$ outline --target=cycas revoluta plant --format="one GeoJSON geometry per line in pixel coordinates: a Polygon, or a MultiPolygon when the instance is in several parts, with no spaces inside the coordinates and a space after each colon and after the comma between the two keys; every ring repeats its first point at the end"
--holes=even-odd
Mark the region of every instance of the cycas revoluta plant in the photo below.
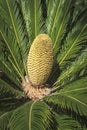
{"type": "Polygon", "coordinates": [[[87,99],[86,101],[87,94],[87,5],[86,1],[79,0],[0,0],[0,130],[64,130],[86,130],[87,126],[86,122],[87,118],[87,99]]]}

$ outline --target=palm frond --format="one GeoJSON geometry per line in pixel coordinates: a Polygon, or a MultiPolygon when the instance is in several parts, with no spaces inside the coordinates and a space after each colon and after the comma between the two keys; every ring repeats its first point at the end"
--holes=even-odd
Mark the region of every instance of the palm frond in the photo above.
{"type": "Polygon", "coordinates": [[[23,1],[21,0],[21,3],[23,14],[25,21],[27,30],[29,37],[29,43],[31,44],[35,37],[41,32],[41,28],[42,24],[41,22],[44,22],[40,19],[42,19],[41,12],[41,0],[35,1],[37,0],[31,0],[23,1]]]}
{"type": "MultiPolygon", "coordinates": [[[[16,46],[15,41],[13,40],[14,38],[12,37],[12,41],[10,41],[11,40],[11,35],[10,35],[10,40],[7,35],[3,31],[0,30],[0,32],[2,37],[3,42],[1,43],[2,44],[2,46],[5,45],[7,49],[10,56],[9,57],[7,56],[10,61],[12,66],[18,74],[23,79],[23,74],[20,69],[21,67],[19,66],[21,61],[19,60],[20,58],[17,58],[21,56],[16,54],[19,54],[19,48],[17,48],[17,46],[16,46]],[[13,48],[13,44],[14,44],[14,48],[13,48]],[[17,52],[15,53],[15,52],[17,52]],[[10,57],[12,57],[10,58],[10,57]]],[[[6,55],[3,56],[3,53],[2,53],[2,57],[0,58],[1,59],[1,61],[4,61],[5,60],[4,58],[6,55]],[[3,58],[3,59],[2,58],[3,58]]],[[[6,54],[5,52],[4,54],[6,54]]],[[[10,34],[10,31],[9,34],[10,34]]]]}
{"type": "Polygon", "coordinates": [[[49,125],[50,112],[49,107],[43,102],[38,101],[36,102],[37,101],[34,102],[33,101],[26,103],[26,104],[19,108],[15,110],[10,120],[9,124],[9,128],[13,130],[18,130],[16,129],[21,130],[25,130],[23,129],[29,130],[27,129],[32,130],[38,130],[43,129],[43,130],[48,127],[49,127],[48,123],[49,125]]]}
{"type": "Polygon", "coordinates": [[[7,112],[1,115],[0,116],[0,130],[7,130],[8,129],[7,125],[8,127],[9,119],[11,118],[13,111],[9,111],[11,112],[7,112]]]}
{"type": "Polygon", "coordinates": [[[87,39],[87,21],[86,17],[87,9],[86,7],[84,14],[82,12],[82,16],[81,14],[80,18],[75,25],[68,35],[64,44],[62,47],[62,48],[59,55],[58,55],[57,59],[60,67],[64,67],[63,68],[70,64],[69,61],[70,61],[76,58],[79,54],[80,52],[81,54],[81,49],[85,47],[83,46],[86,46],[86,43],[85,43],[87,39]]]}
{"type": "Polygon", "coordinates": [[[25,96],[23,92],[18,90],[15,86],[12,86],[14,85],[10,83],[10,84],[1,79],[0,80],[0,112],[3,111],[7,111],[12,110],[21,105],[22,103],[23,105],[23,101],[21,101],[23,97],[24,99],[25,96]]]}
{"type": "Polygon", "coordinates": [[[2,61],[0,61],[0,66],[1,64],[0,69],[1,70],[3,74],[2,75],[3,80],[7,80],[5,79],[7,78],[11,84],[11,82],[14,84],[19,88],[21,88],[21,82],[17,76],[17,72],[16,74],[15,72],[11,70],[11,66],[10,69],[7,63],[6,65],[6,62],[2,61]],[[13,72],[14,72],[14,73],[13,74],[13,72]]]}
{"type": "Polygon", "coordinates": [[[17,98],[11,97],[4,97],[6,98],[2,98],[0,101],[0,113],[5,113],[6,112],[13,111],[24,104],[27,100],[27,99],[20,97],[15,97],[17,98]]]}
{"type": "Polygon", "coordinates": [[[55,112],[53,112],[53,118],[57,124],[58,128],[58,130],[64,130],[62,129],[66,130],[70,129],[71,130],[83,130],[80,123],[71,117],[67,115],[63,114],[59,114],[55,112]]]}
{"type": "Polygon", "coordinates": [[[9,80],[10,80],[16,84],[18,86],[22,85],[21,84],[21,81],[19,79],[20,76],[17,76],[19,72],[15,64],[14,64],[14,60],[11,65],[11,62],[8,60],[10,59],[9,55],[10,55],[8,51],[4,45],[4,43],[0,42],[0,69],[7,78],[8,76],[9,80]],[[12,66],[14,65],[14,67],[12,66]]]}
{"type": "Polygon", "coordinates": [[[85,124],[85,120],[87,117],[87,99],[86,101],[87,93],[87,3],[83,0],[38,0],[0,0],[0,71],[3,75],[0,76],[0,130],[61,130],[86,130],[85,124]],[[28,76],[26,63],[27,61],[27,57],[31,44],[36,36],[41,33],[47,33],[51,38],[53,42],[54,56],[54,63],[52,72],[47,82],[48,84],[52,84],[51,93],[43,98],[39,100],[35,99],[29,99],[28,94],[22,91],[22,83],[24,80],[27,84],[27,74],[28,76]]]}
{"type": "Polygon", "coordinates": [[[80,56],[73,62],[72,61],[72,65],[66,69],[66,70],[62,72],[60,76],[59,76],[57,80],[54,84],[54,88],[53,89],[59,88],[64,85],[67,84],[67,83],[73,81],[76,77],[76,79],[80,77],[80,76],[84,76],[85,71],[87,67],[87,48],[85,49],[84,50],[80,56]],[[81,75],[82,70],[83,72],[81,75]]]}
{"type": "Polygon", "coordinates": [[[29,18],[30,20],[29,13],[29,6],[28,8],[29,4],[28,6],[28,0],[27,2],[25,1],[20,0],[19,2],[21,6],[20,5],[22,12],[25,23],[26,27],[26,29],[29,37],[30,33],[29,24],[29,20],[30,22],[29,18]]]}
{"type": "MultiPolygon", "coordinates": [[[[14,52],[14,50],[18,52],[14,54],[19,54],[19,58],[22,63],[21,65],[23,66],[21,70],[21,67],[18,65],[20,65],[18,61],[16,61],[15,61],[19,70],[21,71],[19,72],[26,71],[26,67],[25,63],[26,61],[25,57],[26,59],[27,41],[25,27],[23,22],[22,15],[21,15],[19,7],[16,1],[12,2],[11,0],[9,1],[7,0],[3,2],[1,0],[0,3],[0,12],[2,12],[1,15],[2,19],[4,19],[4,20],[7,24],[11,33],[8,34],[12,36],[8,36],[8,37],[12,37],[12,39],[9,44],[11,48],[9,49],[13,51],[11,52],[14,52]],[[14,42],[11,46],[12,41],[15,42],[15,43],[14,42]],[[4,11],[4,15],[3,13],[4,11]],[[24,67],[24,71],[23,69],[24,67]],[[15,41],[14,40],[15,38],[15,41]]],[[[9,39],[8,38],[6,39],[3,29],[1,30],[0,31],[1,35],[5,43],[7,43],[9,39]]],[[[18,56],[17,58],[14,58],[17,60],[18,56]]]]}
{"type": "Polygon", "coordinates": [[[24,93],[21,92],[17,90],[15,90],[12,88],[10,88],[11,87],[13,87],[8,85],[2,88],[0,85],[1,88],[0,91],[0,113],[3,113],[14,110],[15,109],[24,104],[27,100],[26,94],[25,96],[24,93]],[[10,87],[8,88],[6,87],[10,87]],[[9,89],[9,93],[8,91],[9,89]],[[2,95],[1,93],[2,91],[2,95]],[[7,89],[7,92],[6,90],[7,89]],[[11,90],[11,93],[10,91],[11,90]],[[13,90],[13,93],[12,91],[13,90]]]}
{"type": "Polygon", "coordinates": [[[46,98],[44,99],[48,101],[46,102],[53,102],[51,103],[59,105],[64,108],[70,109],[75,112],[80,114],[81,115],[87,116],[87,102],[86,98],[87,94],[87,77],[83,77],[85,78],[82,78],[67,85],[62,89],[58,92],[56,92],[50,95],[46,98]]]}
{"type": "Polygon", "coordinates": [[[76,21],[80,19],[80,17],[82,14],[82,12],[84,16],[84,11],[87,7],[87,5],[86,1],[82,0],[78,0],[80,1],[76,1],[74,11],[72,23],[73,26],[76,22],[76,21]]]}
{"type": "Polygon", "coordinates": [[[47,23],[46,21],[47,27],[47,31],[49,32],[47,32],[52,39],[54,48],[54,53],[56,50],[57,54],[61,45],[60,46],[60,42],[62,39],[67,26],[67,23],[69,18],[70,12],[69,14],[70,10],[70,9],[73,3],[75,3],[75,1],[72,2],[71,0],[66,0],[68,1],[64,0],[60,1],[62,0],[53,0],[52,2],[48,1],[47,3],[48,3],[47,9],[48,7],[47,15],[48,13],[47,19],[47,23]]]}
{"type": "MultiPolygon", "coordinates": [[[[10,80],[16,84],[18,86],[22,85],[21,84],[21,83],[17,77],[17,76],[14,71],[11,70],[11,68],[7,62],[2,60],[1,58],[0,60],[0,69],[6,76],[6,77],[10,78],[8,79],[10,80]],[[14,72],[14,73],[13,74],[13,72],[14,72]]],[[[13,69],[13,68],[12,67],[12,69],[13,69]]]]}
{"type": "Polygon", "coordinates": [[[10,85],[12,84],[9,84],[3,80],[1,78],[0,80],[0,100],[1,102],[2,98],[12,97],[16,97],[19,96],[20,97],[24,96],[23,92],[20,91],[16,89],[12,86],[10,85]]]}

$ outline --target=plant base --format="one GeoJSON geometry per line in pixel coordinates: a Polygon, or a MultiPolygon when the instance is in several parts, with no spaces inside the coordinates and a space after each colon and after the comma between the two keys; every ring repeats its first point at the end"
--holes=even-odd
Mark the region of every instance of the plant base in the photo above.
{"type": "Polygon", "coordinates": [[[22,84],[23,88],[23,91],[26,93],[27,97],[33,100],[37,100],[41,99],[46,96],[50,94],[51,90],[51,89],[46,86],[48,85],[44,85],[37,87],[39,86],[33,86],[30,82],[28,77],[26,75],[25,78],[25,83],[22,84]]]}

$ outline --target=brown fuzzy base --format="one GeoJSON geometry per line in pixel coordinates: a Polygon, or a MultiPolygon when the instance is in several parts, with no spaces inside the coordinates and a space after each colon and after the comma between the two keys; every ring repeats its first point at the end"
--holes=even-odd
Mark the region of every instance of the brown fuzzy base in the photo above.
{"type": "Polygon", "coordinates": [[[39,88],[37,87],[32,86],[32,85],[29,81],[27,77],[24,78],[26,78],[26,82],[22,84],[23,88],[23,91],[26,93],[27,97],[33,100],[37,100],[41,99],[46,96],[50,94],[51,90],[52,89],[45,87],[47,86],[40,87],[39,85],[39,88]]]}

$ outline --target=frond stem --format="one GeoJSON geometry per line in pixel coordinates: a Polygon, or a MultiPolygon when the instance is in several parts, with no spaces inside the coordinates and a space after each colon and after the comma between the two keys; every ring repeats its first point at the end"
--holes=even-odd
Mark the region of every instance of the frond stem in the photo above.
{"type": "Polygon", "coordinates": [[[29,130],[32,130],[31,126],[32,128],[31,124],[32,120],[31,122],[32,115],[31,115],[33,107],[36,102],[37,101],[34,101],[31,106],[30,110],[28,111],[30,111],[29,114],[29,130]]]}
{"type": "Polygon", "coordinates": [[[60,1],[59,4],[59,5],[56,12],[53,24],[51,28],[51,32],[50,30],[51,34],[52,34],[56,21],[57,15],[58,14],[61,3],[60,1]]]}
{"type": "Polygon", "coordinates": [[[0,32],[2,36],[4,41],[10,52],[18,68],[16,68],[16,69],[18,73],[24,82],[24,76],[20,73],[20,71],[21,73],[20,68],[13,54],[11,49],[10,49],[9,45],[2,32],[1,33],[1,29],[0,32]]]}
{"type": "Polygon", "coordinates": [[[21,52],[21,55],[23,63],[26,73],[27,73],[26,67],[25,63],[23,59],[22,52],[21,48],[20,43],[19,37],[18,37],[15,24],[13,18],[12,14],[10,10],[10,6],[8,2],[8,0],[6,0],[7,5],[11,19],[14,31],[17,41],[19,47],[21,52]]]}
{"type": "Polygon", "coordinates": [[[76,43],[82,32],[86,27],[87,25],[87,23],[83,28],[80,33],[76,39],[73,43],[72,45],[63,58],[60,62],[59,65],[61,65],[64,60],[69,53],[76,43]]]}
{"type": "MultiPolygon", "coordinates": [[[[60,27],[55,41],[54,44],[53,48],[55,48],[57,40],[59,36],[60,32],[61,31],[64,20],[68,11],[68,6],[67,8],[67,10],[64,16],[60,27]]],[[[67,5],[70,6],[71,1],[69,1],[69,5],[67,5]]]]}

